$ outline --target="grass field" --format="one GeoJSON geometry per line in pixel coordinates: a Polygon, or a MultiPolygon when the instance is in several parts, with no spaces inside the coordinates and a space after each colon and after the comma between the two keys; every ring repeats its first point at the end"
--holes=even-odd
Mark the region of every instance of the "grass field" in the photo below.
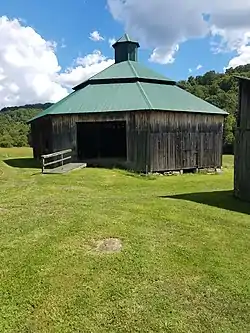
{"type": "Polygon", "coordinates": [[[224,158],[223,175],[186,174],[181,176],[161,177],[141,177],[119,170],[95,169],[88,168],[61,175],[42,175],[32,162],[30,149],[0,149],[0,332],[9,333],[64,332],[104,333],[127,332],[216,332],[250,332],[250,204],[237,201],[232,197],[233,175],[233,159],[229,155],[224,158]],[[94,248],[95,242],[107,237],[116,237],[122,240],[123,247],[120,253],[98,253],[94,248]]]}

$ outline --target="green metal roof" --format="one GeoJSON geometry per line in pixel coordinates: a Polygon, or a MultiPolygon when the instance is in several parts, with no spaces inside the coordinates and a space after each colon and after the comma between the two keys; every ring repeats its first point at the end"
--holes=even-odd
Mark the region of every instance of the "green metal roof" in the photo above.
{"type": "Polygon", "coordinates": [[[105,80],[124,79],[137,79],[141,78],[144,79],[162,81],[166,83],[174,83],[176,82],[142,65],[138,62],[134,61],[124,61],[119,63],[115,63],[94,76],[73,88],[74,90],[78,90],[89,84],[94,83],[95,80],[105,80]]]}
{"type": "Polygon", "coordinates": [[[82,89],[75,91],[65,98],[39,114],[30,121],[46,115],[74,114],[77,113],[94,113],[124,111],[147,110],[181,111],[188,112],[216,114],[226,115],[226,112],[183,90],[179,86],[165,84],[144,82],[136,81],[138,82],[124,83],[90,84],[82,89]]]}
{"type": "Polygon", "coordinates": [[[131,39],[129,35],[125,33],[125,34],[114,43],[113,46],[119,43],[129,42],[138,44],[139,45],[138,41],[136,41],[132,39],[131,39]]]}
{"type": "MultiPolygon", "coordinates": [[[[144,66],[136,61],[122,61],[114,64],[73,88],[74,92],[69,95],[57,103],[40,113],[29,121],[30,122],[38,118],[48,115],[73,114],[79,113],[114,112],[125,111],[148,110],[180,111],[227,115],[228,113],[187,92],[176,85],[174,81],[144,66]]],[[[114,44],[114,46],[118,43],[135,43],[139,46],[138,42],[134,41],[126,34],[114,44]]]]}
{"type": "Polygon", "coordinates": [[[120,78],[142,78],[160,80],[164,81],[175,82],[174,81],[148,68],[135,61],[124,61],[110,66],[106,69],[101,72],[90,78],[90,81],[95,79],[120,78]]]}
{"type": "MultiPolygon", "coordinates": [[[[132,111],[141,110],[154,110],[177,111],[206,113],[226,115],[228,113],[187,92],[176,85],[174,81],[142,65],[136,61],[122,61],[112,65],[73,88],[75,91],[57,103],[42,112],[29,121],[48,115],[106,112],[132,111]]],[[[126,34],[116,42],[118,43],[129,42],[133,42],[127,34],[126,34]]]]}
{"type": "Polygon", "coordinates": [[[144,91],[153,106],[153,109],[158,110],[178,111],[191,112],[196,112],[212,114],[220,114],[227,115],[228,113],[221,109],[203,100],[175,85],[152,84],[150,83],[141,83],[144,91]]]}

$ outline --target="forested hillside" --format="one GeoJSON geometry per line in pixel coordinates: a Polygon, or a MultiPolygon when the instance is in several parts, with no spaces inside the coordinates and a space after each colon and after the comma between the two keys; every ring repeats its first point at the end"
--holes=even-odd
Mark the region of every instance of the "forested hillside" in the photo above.
{"type": "MultiPolygon", "coordinates": [[[[233,133],[236,121],[238,102],[238,80],[233,76],[237,75],[250,77],[250,65],[240,66],[234,69],[229,69],[224,73],[217,73],[214,71],[210,71],[201,76],[191,76],[185,81],[178,82],[179,86],[201,98],[225,110],[230,113],[226,120],[224,134],[224,147],[225,151],[230,152],[234,141],[234,135],[233,133]]],[[[13,107],[5,108],[0,111],[0,147],[25,146],[29,144],[28,136],[29,132],[29,126],[26,122],[35,115],[50,106],[50,102],[45,104],[26,105],[21,107],[13,107]]]]}
{"type": "Polygon", "coordinates": [[[0,147],[14,147],[29,146],[29,132],[30,128],[27,121],[37,114],[51,105],[51,103],[47,103],[45,104],[41,104],[27,105],[20,107],[13,107],[5,108],[0,111],[0,147]]]}
{"type": "Polygon", "coordinates": [[[240,66],[234,69],[229,69],[224,73],[217,73],[214,71],[210,71],[201,76],[197,76],[195,77],[191,76],[185,81],[180,81],[179,85],[188,91],[205,100],[230,113],[226,120],[224,130],[224,152],[232,152],[233,148],[232,146],[234,141],[234,130],[236,123],[236,119],[238,111],[238,81],[234,76],[239,76],[250,77],[250,65],[240,66]]]}

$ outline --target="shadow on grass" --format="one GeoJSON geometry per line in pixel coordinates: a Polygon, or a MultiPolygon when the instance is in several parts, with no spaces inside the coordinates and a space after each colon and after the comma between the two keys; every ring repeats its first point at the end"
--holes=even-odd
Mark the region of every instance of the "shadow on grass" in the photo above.
{"type": "Polygon", "coordinates": [[[224,209],[231,211],[240,212],[240,213],[249,214],[250,216],[250,204],[246,202],[241,201],[233,196],[233,191],[215,191],[213,192],[209,192],[193,193],[183,194],[171,196],[161,196],[161,198],[166,198],[182,200],[195,202],[224,209]]]}
{"type": "Polygon", "coordinates": [[[16,158],[14,159],[7,159],[2,162],[6,163],[9,166],[17,168],[37,168],[35,169],[41,168],[41,165],[38,160],[36,160],[32,158],[16,158]]]}

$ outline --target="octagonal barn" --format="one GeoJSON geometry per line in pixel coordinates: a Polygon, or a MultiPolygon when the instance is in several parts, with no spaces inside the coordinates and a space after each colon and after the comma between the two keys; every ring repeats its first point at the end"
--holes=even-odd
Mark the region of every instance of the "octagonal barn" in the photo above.
{"type": "Polygon", "coordinates": [[[115,52],[115,63],[101,72],[73,88],[73,92],[60,101],[30,120],[31,126],[31,134],[34,158],[38,158],[45,153],[50,153],[66,149],[72,149],[72,158],[76,161],[104,164],[108,161],[136,171],[160,171],[193,169],[209,167],[220,167],[222,162],[222,147],[223,125],[226,112],[196,97],[177,86],[176,82],[144,66],[137,61],[139,42],[131,40],[127,33],[113,45],[115,52]]]}

